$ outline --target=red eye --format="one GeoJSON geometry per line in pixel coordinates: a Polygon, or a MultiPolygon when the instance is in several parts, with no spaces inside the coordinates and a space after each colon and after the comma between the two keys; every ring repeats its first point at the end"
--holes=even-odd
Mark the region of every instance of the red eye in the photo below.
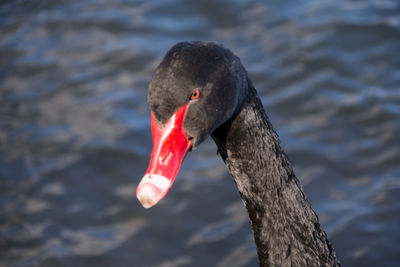
{"type": "Polygon", "coordinates": [[[200,93],[199,89],[195,89],[192,93],[190,97],[190,100],[195,100],[199,98],[200,97],[200,93]]]}

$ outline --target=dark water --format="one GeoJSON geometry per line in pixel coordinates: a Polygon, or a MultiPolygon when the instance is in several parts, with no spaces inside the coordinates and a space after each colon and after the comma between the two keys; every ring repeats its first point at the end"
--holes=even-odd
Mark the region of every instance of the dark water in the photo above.
{"type": "Polygon", "coordinates": [[[240,56],[256,86],[299,178],[344,266],[400,266],[400,2],[396,0],[348,1],[93,1],[1,1],[0,11],[0,266],[257,266],[256,252],[247,216],[234,184],[210,139],[188,156],[171,191],[159,205],[149,210],[143,209],[135,197],[135,189],[147,166],[151,149],[149,109],[146,103],[147,86],[153,71],[165,52],[176,42],[184,40],[214,40],[222,43],[240,56]]]}

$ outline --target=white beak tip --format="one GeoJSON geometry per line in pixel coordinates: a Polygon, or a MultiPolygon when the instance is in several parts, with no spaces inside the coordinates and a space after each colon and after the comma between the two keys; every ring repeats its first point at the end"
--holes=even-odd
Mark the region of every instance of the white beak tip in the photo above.
{"type": "Polygon", "coordinates": [[[146,174],[142,179],[139,185],[136,193],[137,197],[141,203],[144,208],[149,208],[155,205],[165,196],[172,184],[171,180],[161,175],[153,174],[146,174]]]}
{"type": "Polygon", "coordinates": [[[155,189],[153,186],[146,184],[145,185],[141,187],[140,193],[137,194],[137,197],[144,208],[150,208],[155,205],[158,201],[155,199],[155,195],[156,195],[155,189]]]}

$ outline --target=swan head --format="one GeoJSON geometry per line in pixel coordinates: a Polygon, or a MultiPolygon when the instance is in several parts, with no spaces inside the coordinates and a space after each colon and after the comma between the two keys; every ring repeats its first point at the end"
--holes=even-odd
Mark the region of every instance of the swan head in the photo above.
{"type": "Polygon", "coordinates": [[[148,94],[148,102],[156,120],[160,125],[164,125],[173,114],[185,104],[189,104],[184,121],[184,129],[192,141],[192,148],[196,148],[209,134],[232,116],[240,101],[241,92],[247,85],[247,75],[238,58],[229,50],[215,43],[193,42],[183,42],[175,45],[169,50],[157,68],[150,83],[148,94]],[[192,99],[195,92],[200,93],[196,99],[192,99]]]}
{"type": "Polygon", "coordinates": [[[174,181],[183,160],[187,152],[194,149],[209,135],[231,117],[239,107],[248,84],[247,75],[238,58],[229,50],[214,43],[192,42],[183,42],[175,45],[167,53],[157,68],[150,83],[148,94],[148,101],[151,111],[151,119],[153,142],[153,149],[149,166],[137,190],[137,196],[145,208],[154,205],[165,196],[174,181]]]}

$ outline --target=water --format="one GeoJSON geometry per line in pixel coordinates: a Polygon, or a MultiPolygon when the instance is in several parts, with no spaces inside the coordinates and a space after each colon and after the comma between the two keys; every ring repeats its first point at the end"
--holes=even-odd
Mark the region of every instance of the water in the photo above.
{"type": "Polygon", "coordinates": [[[210,139],[196,151],[189,154],[171,191],[159,205],[149,210],[143,209],[135,197],[135,189],[147,166],[151,149],[149,109],[146,103],[147,86],[153,71],[167,50],[179,40],[214,40],[222,43],[240,56],[258,90],[285,149],[306,192],[344,266],[398,266],[400,262],[400,52],[400,3],[396,0],[352,1],[110,1],[2,1],[0,8],[0,266],[258,266],[250,225],[236,188],[210,139]]]}

